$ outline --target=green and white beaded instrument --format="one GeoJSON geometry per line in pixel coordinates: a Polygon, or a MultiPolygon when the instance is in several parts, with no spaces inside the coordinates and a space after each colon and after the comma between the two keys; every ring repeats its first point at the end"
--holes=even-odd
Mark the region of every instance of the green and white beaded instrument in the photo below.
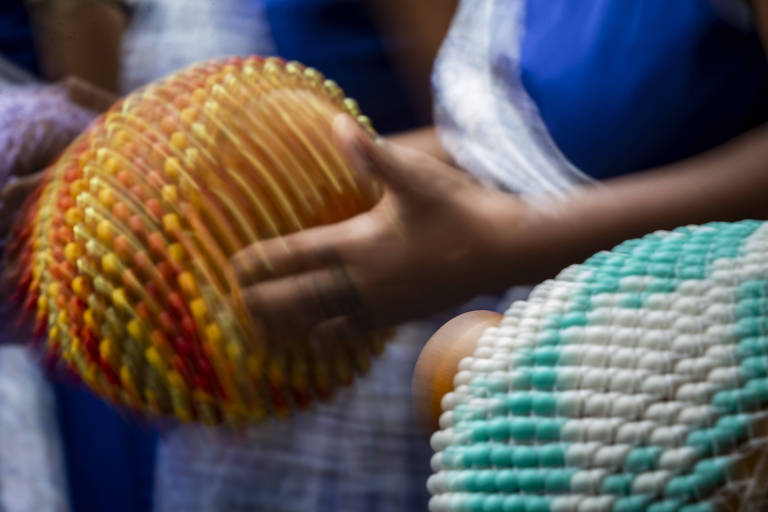
{"type": "Polygon", "coordinates": [[[511,305],[498,327],[485,329],[472,356],[461,360],[452,391],[443,396],[439,430],[432,437],[434,473],[428,481],[431,511],[503,512],[630,511],[666,512],[670,511],[761,510],[766,506],[763,470],[768,430],[768,223],[745,221],[682,228],[627,241],[609,252],[601,252],[535,288],[528,300],[511,305]]]}

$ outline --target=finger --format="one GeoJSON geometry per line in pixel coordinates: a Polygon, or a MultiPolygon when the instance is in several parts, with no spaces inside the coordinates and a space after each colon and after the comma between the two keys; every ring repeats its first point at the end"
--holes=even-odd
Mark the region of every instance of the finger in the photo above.
{"type": "Polygon", "coordinates": [[[104,112],[113,104],[118,100],[118,96],[87,81],[75,76],[70,76],[64,81],[66,86],[69,99],[74,103],[80,106],[98,113],[104,112]]]}
{"type": "Polygon", "coordinates": [[[341,255],[351,242],[367,237],[370,232],[369,223],[365,213],[344,221],[308,229],[300,232],[256,242],[234,254],[231,259],[235,273],[241,286],[246,286],[265,279],[272,279],[337,265],[342,261],[341,255]]]}
{"type": "Polygon", "coordinates": [[[306,335],[321,322],[339,316],[360,316],[363,310],[363,305],[355,286],[348,274],[342,266],[289,277],[266,281],[242,290],[243,300],[251,315],[260,321],[275,334],[306,335]]]}

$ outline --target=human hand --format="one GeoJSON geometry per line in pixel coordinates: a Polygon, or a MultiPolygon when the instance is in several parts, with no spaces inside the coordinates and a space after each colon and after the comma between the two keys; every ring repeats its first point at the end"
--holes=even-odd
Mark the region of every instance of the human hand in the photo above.
{"type": "Polygon", "coordinates": [[[235,254],[232,259],[241,286],[243,299],[254,318],[275,334],[310,334],[321,338],[351,331],[389,326],[455,305],[479,293],[501,289],[508,283],[499,280],[498,270],[508,263],[497,240],[500,228],[509,233],[524,224],[527,207],[513,196],[481,186],[467,175],[425,154],[383,141],[373,142],[346,116],[338,116],[334,123],[334,137],[359,172],[377,176],[385,185],[386,191],[380,202],[371,210],[345,221],[259,242],[235,254]],[[501,217],[513,220],[502,226],[495,225],[501,217]]]}

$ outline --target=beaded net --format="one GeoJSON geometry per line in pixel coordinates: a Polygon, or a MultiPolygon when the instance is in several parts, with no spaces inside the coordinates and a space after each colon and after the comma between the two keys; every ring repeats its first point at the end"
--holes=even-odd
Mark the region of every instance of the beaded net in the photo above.
{"type": "Polygon", "coordinates": [[[373,206],[381,188],[354,175],[346,158],[330,140],[332,118],[347,111],[373,136],[370,122],[334,82],[297,63],[253,57],[201,63],[150,85],[119,101],[80,136],[48,171],[46,181],[16,233],[11,256],[19,261],[20,292],[30,310],[35,310],[38,331],[47,334],[47,350],[81,377],[95,392],[120,405],[152,415],[172,415],[183,420],[236,424],[285,413],[331,394],[335,387],[350,383],[355,372],[367,370],[371,355],[381,351],[383,340],[379,335],[319,351],[302,339],[271,339],[246,311],[229,258],[240,249],[258,241],[350,217],[373,206]]]}
{"type": "Polygon", "coordinates": [[[602,252],[535,288],[529,299],[510,306],[499,326],[486,329],[473,356],[461,360],[453,391],[444,396],[440,430],[432,436],[434,473],[428,481],[431,511],[512,512],[621,511],[684,512],[765,510],[768,505],[765,485],[768,390],[768,223],[745,221],[682,228],[623,243],[610,252],[602,252]]]}

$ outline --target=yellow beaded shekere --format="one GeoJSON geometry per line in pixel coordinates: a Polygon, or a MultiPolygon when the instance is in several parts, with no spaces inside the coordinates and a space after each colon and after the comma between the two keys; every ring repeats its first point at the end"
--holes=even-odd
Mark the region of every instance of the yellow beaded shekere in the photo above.
{"type": "Polygon", "coordinates": [[[47,334],[47,350],[65,363],[95,391],[113,403],[154,416],[173,416],[186,421],[238,424],[284,415],[351,382],[355,373],[365,371],[384,341],[379,335],[319,353],[303,340],[267,340],[244,307],[229,258],[240,249],[257,241],[348,218],[374,206],[381,188],[362,183],[330,138],[332,118],[340,112],[349,112],[370,135],[374,133],[369,121],[339,87],[314,69],[273,58],[248,57],[201,63],[148,86],[120,100],[75,141],[48,171],[46,180],[17,233],[17,257],[22,264],[20,286],[36,316],[38,330],[47,334]]]}

